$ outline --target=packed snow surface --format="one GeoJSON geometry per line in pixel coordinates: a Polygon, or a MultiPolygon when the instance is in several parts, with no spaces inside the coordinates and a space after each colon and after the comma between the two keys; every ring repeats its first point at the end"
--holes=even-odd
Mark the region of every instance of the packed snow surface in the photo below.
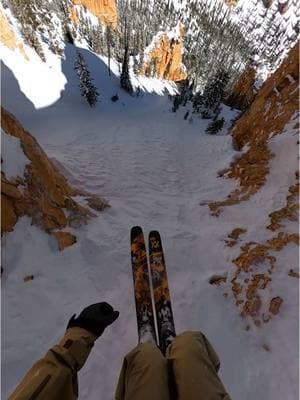
{"type": "Polygon", "coordinates": [[[10,135],[6,134],[4,130],[1,129],[1,152],[3,155],[1,169],[5,174],[6,178],[9,179],[16,177],[23,177],[25,168],[29,161],[25,155],[20,145],[20,140],[17,138],[10,135]]]}
{"type": "MultiPolygon", "coordinates": [[[[109,301],[120,313],[120,317],[97,341],[89,358],[79,375],[80,400],[112,399],[123,357],[138,343],[129,246],[131,226],[141,225],[146,236],[150,230],[160,230],[163,242],[177,333],[187,330],[202,330],[214,346],[221,360],[221,377],[233,400],[247,400],[260,399],[277,400],[297,398],[297,291],[298,279],[278,282],[285,297],[285,310],[268,325],[246,331],[244,322],[239,316],[231,298],[225,298],[222,291],[208,284],[212,275],[227,272],[232,266],[233,250],[225,246],[224,239],[233,228],[246,226],[250,235],[264,238],[265,214],[272,206],[274,179],[282,190],[288,187],[290,177],[280,172],[280,164],[266,189],[270,196],[229,208],[218,218],[210,216],[207,206],[199,205],[205,201],[222,199],[237,186],[235,182],[216,177],[239,154],[233,149],[231,137],[225,135],[211,136],[204,133],[208,122],[193,116],[188,121],[183,118],[187,110],[181,107],[177,113],[170,112],[172,105],[161,82],[145,81],[139,97],[131,97],[121,90],[116,75],[108,76],[107,67],[99,57],[84,49],[80,49],[87,62],[102,102],[92,109],[80,95],[73,67],[76,55],[75,47],[67,46],[62,64],[51,72],[45,70],[45,79],[62,74],[58,84],[52,80],[53,88],[40,104],[34,107],[34,87],[24,89],[28,74],[21,75],[22,57],[17,65],[4,58],[3,71],[3,105],[11,111],[38,140],[49,156],[60,162],[69,173],[70,182],[88,191],[103,195],[112,205],[88,224],[76,230],[78,242],[62,252],[58,252],[56,240],[31,224],[29,217],[22,217],[13,231],[3,238],[2,315],[2,395],[5,399],[32,364],[62,337],[68,320],[73,313],[78,313],[86,306],[97,301],[109,301]],[[52,106],[54,88],[59,89],[65,79],[66,84],[60,98],[52,106]],[[117,92],[120,99],[114,103],[109,99],[117,92]],[[34,274],[33,281],[24,282],[23,277],[34,274]],[[146,93],[152,87],[153,94],[146,93]]],[[[294,248],[286,248],[281,260],[291,265],[296,259],[294,248]]],[[[272,146],[279,154],[282,143],[274,137],[272,146]]],[[[225,108],[226,123],[236,115],[225,108]]],[[[297,140],[288,135],[286,141],[297,140]]],[[[289,163],[297,159],[291,156],[289,163]]]]}

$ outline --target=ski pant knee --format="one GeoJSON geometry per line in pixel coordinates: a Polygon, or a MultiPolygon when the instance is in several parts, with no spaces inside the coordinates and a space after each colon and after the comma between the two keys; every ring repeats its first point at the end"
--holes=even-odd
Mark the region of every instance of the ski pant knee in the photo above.
{"type": "Polygon", "coordinates": [[[200,332],[185,332],[175,338],[168,348],[166,357],[163,356],[158,348],[152,343],[146,343],[140,344],[136,347],[125,357],[120,376],[116,394],[116,400],[169,400],[174,393],[178,400],[198,400],[202,398],[218,400],[230,400],[230,399],[217,373],[220,365],[219,359],[215,351],[205,336],[200,332]]]}
{"type": "Polygon", "coordinates": [[[171,358],[174,353],[177,359],[182,358],[186,359],[190,359],[196,353],[201,354],[203,358],[207,358],[212,364],[217,373],[220,367],[220,361],[218,356],[214,349],[206,337],[202,332],[198,331],[186,331],[176,337],[169,347],[167,351],[167,357],[171,358]]]}
{"type": "Polygon", "coordinates": [[[168,383],[167,360],[163,356],[158,348],[153,343],[142,343],[135,347],[124,359],[115,396],[116,400],[148,400],[152,399],[163,400],[169,400],[168,383]]]}
{"type": "Polygon", "coordinates": [[[173,373],[173,380],[175,384],[178,400],[197,400],[201,398],[214,399],[224,399],[229,400],[229,397],[217,373],[219,369],[220,365],[219,359],[215,351],[203,333],[199,332],[186,332],[177,336],[167,349],[167,356],[171,365],[173,373]]]}

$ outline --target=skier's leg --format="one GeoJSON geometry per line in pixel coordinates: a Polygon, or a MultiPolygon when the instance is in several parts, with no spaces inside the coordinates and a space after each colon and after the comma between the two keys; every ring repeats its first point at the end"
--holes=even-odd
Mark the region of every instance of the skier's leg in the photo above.
{"type": "Polygon", "coordinates": [[[172,366],[173,372],[173,377],[176,384],[177,400],[197,400],[201,399],[220,400],[231,400],[225,389],[217,373],[220,366],[219,358],[211,345],[204,335],[200,332],[185,332],[174,339],[167,349],[167,357],[172,366]]]}
{"type": "Polygon", "coordinates": [[[135,348],[125,357],[121,371],[115,397],[118,400],[169,400],[167,360],[163,356],[158,348],[153,343],[142,343],[135,348]]]}

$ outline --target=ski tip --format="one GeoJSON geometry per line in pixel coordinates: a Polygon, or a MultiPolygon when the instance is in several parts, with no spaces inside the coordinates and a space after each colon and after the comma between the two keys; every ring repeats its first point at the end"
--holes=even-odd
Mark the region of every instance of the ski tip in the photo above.
{"type": "Polygon", "coordinates": [[[149,238],[152,237],[160,238],[160,233],[157,231],[154,230],[149,233],[149,238]]]}
{"type": "Polygon", "coordinates": [[[135,226],[131,228],[131,238],[134,238],[142,233],[143,233],[142,228],[139,226],[135,226]]]}
{"type": "Polygon", "coordinates": [[[163,251],[162,242],[160,235],[158,231],[151,231],[149,234],[149,250],[152,251],[157,251],[161,252],[163,251]]]}

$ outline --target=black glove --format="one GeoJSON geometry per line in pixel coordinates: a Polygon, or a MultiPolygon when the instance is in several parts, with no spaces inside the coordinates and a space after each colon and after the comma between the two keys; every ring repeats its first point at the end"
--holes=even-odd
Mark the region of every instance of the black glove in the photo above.
{"type": "Polygon", "coordinates": [[[105,328],[113,323],[119,316],[119,312],[114,310],[112,306],[105,302],[101,302],[89,306],[84,309],[77,318],[75,318],[76,314],[74,314],[68,322],[67,329],[73,327],[79,327],[84,329],[92,333],[98,337],[104,332],[105,328]]]}

